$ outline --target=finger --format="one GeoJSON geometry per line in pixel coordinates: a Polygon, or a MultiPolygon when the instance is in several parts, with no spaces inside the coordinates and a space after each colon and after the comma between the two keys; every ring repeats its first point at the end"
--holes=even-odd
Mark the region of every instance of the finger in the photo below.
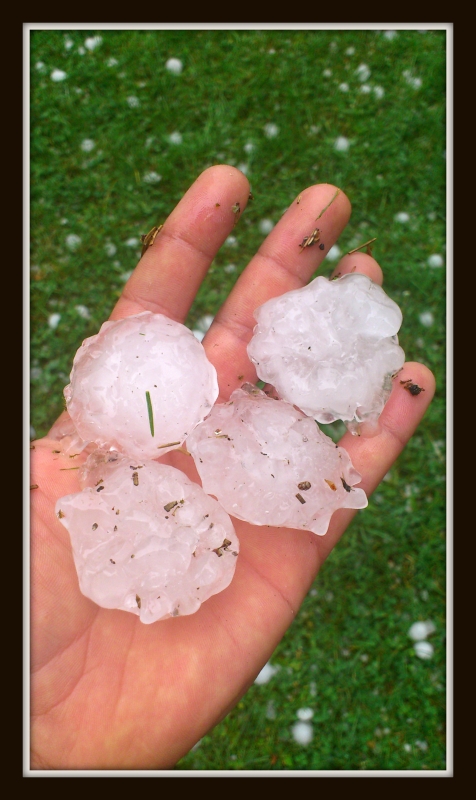
{"type": "MultiPolygon", "coordinates": [[[[394,379],[392,392],[379,419],[380,431],[378,435],[368,438],[347,433],[343,436],[339,443],[348,453],[355,468],[362,476],[362,481],[358,484],[359,488],[363,488],[369,497],[389,470],[416,430],[433,398],[435,391],[435,380],[431,371],[420,363],[407,363],[394,379]],[[421,389],[420,393],[412,394],[404,384],[409,380],[421,389]]],[[[327,534],[319,540],[319,552],[321,559],[326,558],[340,538],[356,512],[348,510],[340,510],[333,515],[327,534]]]]}
{"type": "Polygon", "coordinates": [[[339,262],[337,266],[333,271],[330,277],[332,279],[356,272],[367,275],[371,280],[380,285],[383,283],[383,273],[377,261],[371,256],[364,253],[356,252],[358,253],[345,255],[339,262]]]}
{"type": "Polygon", "coordinates": [[[217,369],[222,399],[228,399],[230,393],[245,380],[256,382],[256,373],[247,356],[246,347],[256,323],[253,313],[256,308],[271,298],[305,285],[324,259],[326,254],[335,242],[350,218],[350,203],[345,194],[328,184],[314,185],[303,191],[287,210],[260,248],[240,277],[230,295],[218,313],[204,341],[208,357],[217,369]],[[301,247],[303,240],[312,234],[318,226],[319,232],[313,245],[301,247]]]}
{"type": "Polygon", "coordinates": [[[249,183],[243,173],[233,167],[221,165],[206,169],[193,184],[167,219],[151,246],[147,250],[126,284],[122,294],[111,315],[111,319],[118,319],[146,310],[164,314],[173,319],[183,322],[205,275],[218,250],[232,230],[246,206],[249,195],[249,183]]]}

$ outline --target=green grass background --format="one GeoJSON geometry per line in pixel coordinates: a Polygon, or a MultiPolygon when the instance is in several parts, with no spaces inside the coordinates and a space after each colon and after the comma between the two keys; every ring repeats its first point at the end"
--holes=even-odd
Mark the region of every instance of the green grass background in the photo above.
{"type": "MultiPolygon", "coordinates": [[[[270,661],[281,668],[266,685],[254,685],[235,709],[176,766],[182,770],[445,770],[445,321],[446,297],[445,268],[430,268],[427,258],[437,253],[445,260],[446,30],[399,30],[392,40],[378,30],[140,30],[54,30],[31,30],[31,421],[37,436],[44,435],[63,407],[62,394],[77,347],[106,320],[141,249],[126,243],[164,219],[201,171],[214,163],[230,163],[247,171],[254,197],[234,231],[235,243],[227,243],[218,254],[187,320],[192,328],[204,314],[214,314],[261,242],[260,220],[276,221],[298,193],[312,183],[331,182],[343,188],[353,204],[352,220],[338,242],[342,253],[376,235],[373,253],[384,269],[386,291],[402,307],[404,318],[400,339],[408,360],[421,360],[436,373],[437,396],[415,437],[327,562],[296,619],[270,661]],[[407,632],[413,621],[432,619],[434,656],[428,660],[417,658],[407,632]],[[312,708],[314,739],[307,747],[295,743],[291,732],[298,708],[312,708]],[[174,76],[164,66],[171,56],[183,61],[183,73],[174,76]],[[340,135],[349,139],[349,150],[340,153],[333,145],[340,135]],[[143,176],[153,171],[161,175],[160,183],[146,183],[143,176]],[[54,69],[64,70],[67,78],[55,83],[50,77],[54,69]],[[276,124],[279,135],[268,139],[264,126],[276,124]],[[55,330],[47,324],[52,313],[62,315],[55,330]],[[86,39],[100,35],[100,44],[88,50],[86,39]],[[66,244],[70,234],[81,238],[75,250],[66,244]],[[358,69],[363,63],[371,73],[363,83],[358,69]],[[80,147],[86,138],[95,142],[90,153],[80,147]],[[77,305],[88,307],[90,319],[79,316],[77,305]],[[420,322],[422,312],[431,312],[431,325],[420,322]],[[181,145],[169,141],[173,132],[182,134],[181,145]],[[409,215],[406,224],[394,219],[402,211],[409,215]]],[[[324,263],[324,275],[336,264],[324,263]]]]}

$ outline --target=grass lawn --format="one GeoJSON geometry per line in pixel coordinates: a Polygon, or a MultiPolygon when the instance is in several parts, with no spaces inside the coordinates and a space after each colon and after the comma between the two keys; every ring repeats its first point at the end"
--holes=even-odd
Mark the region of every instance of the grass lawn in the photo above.
{"type": "MultiPolygon", "coordinates": [[[[446,30],[309,30],[57,30],[31,30],[31,422],[36,438],[45,434],[63,407],[62,395],[77,347],[106,320],[140,254],[140,236],[165,218],[201,171],[212,164],[232,163],[248,175],[254,198],[213,264],[186,322],[194,329],[206,315],[214,315],[265,235],[297,194],[312,183],[329,182],[343,188],[353,204],[352,220],[330,256],[337,256],[376,236],[373,253],[384,270],[386,291],[402,308],[404,319],[399,339],[408,359],[422,361],[436,373],[437,396],[415,437],[327,562],[296,619],[270,661],[278,669],[267,683],[253,686],[235,709],[176,766],[181,770],[445,770],[445,717],[446,513],[445,509],[446,179],[446,30]],[[412,622],[431,619],[435,627],[432,658],[418,658],[408,634],[412,622]],[[312,742],[300,745],[293,725],[311,708],[312,742]],[[171,57],[182,62],[178,75],[165,66],[171,57]]],[[[327,258],[324,275],[337,263],[327,258]]]]}

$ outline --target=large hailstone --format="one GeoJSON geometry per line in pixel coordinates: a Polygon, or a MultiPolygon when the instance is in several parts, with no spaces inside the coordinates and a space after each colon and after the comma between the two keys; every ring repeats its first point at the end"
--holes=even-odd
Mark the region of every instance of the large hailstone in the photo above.
{"type": "Polygon", "coordinates": [[[129,611],[140,616],[141,622],[150,623],[170,617],[194,613],[206,599],[226,588],[231,582],[235,569],[239,545],[231,520],[218,503],[177,469],[152,461],[133,460],[116,452],[95,451],[88,459],[82,473],[83,491],[59,499],[56,505],[56,514],[70,534],[74,558],[82,593],[102,607],[129,611]]]}
{"type": "Polygon", "coordinates": [[[75,356],[69,384],[64,391],[68,411],[82,439],[119,450],[135,458],[156,458],[181,444],[194,427],[207,415],[218,395],[218,383],[215,369],[207,359],[203,346],[185,326],[162,315],[144,312],[118,321],[109,321],[103,324],[98,334],[84,341],[75,356]]]}
{"type": "Polygon", "coordinates": [[[364,490],[353,487],[362,478],[352,465],[349,455],[321,431],[313,419],[304,415],[287,402],[269,398],[264,392],[249,384],[234,391],[228,403],[215,405],[207,419],[194,429],[186,441],[187,448],[193,457],[205,491],[215,496],[229,514],[257,525],[285,526],[309,530],[319,535],[326,534],[332,513],[339,508],[365,508],[368,503],[364,490]]]}
{"type": "Polygon", "coordinates": [[[381,287],[362,274],[353,273],[334,280],[319,277],[306,286],[270,300],[255,311],[257,324],[248,347],[249,356],[256,366],[259,378],[275,387],[279,395],[321,423],[330,423],[338,419],[344,420],[351,429],[363,421],[376,422],[391,392],[391,377],[404,365],[404,352],[398,344],[397,333],[402,323],[402,314],[396,303],[387,296],[381,287]]]}

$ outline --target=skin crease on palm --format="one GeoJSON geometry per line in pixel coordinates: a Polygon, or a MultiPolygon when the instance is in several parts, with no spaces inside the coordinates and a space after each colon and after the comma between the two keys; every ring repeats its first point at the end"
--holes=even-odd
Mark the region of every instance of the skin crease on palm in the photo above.
{"type": "MultiPolygon", "coordinates": [[[[168,769],[236,705],[271,655],[295,617],[319,569],[356,513],[351,510],[337,510],[325,537],[284,528],[258,527],[233,519],[240,542],[240,553],[233,582],[226,590],[205,602],[196,614],[144,625],[135,614],[100,608],[80,593],[68,533],[53,513],[58,498],[79,491],[77,470],[71,470],[71,459],[53,451],[61,449],[51,430],[49,437],[33,442],[31,482],[39,487],[31,491],[31,770],[168,769]]],[[[291,204],[236,283],[203,341],[208,357],[218,371],[221,403],[244,381],[256,382],[256,374],[245,349],[254,328],[253,310],[268,299],[306,284],[347,224],[351,210],[349,201],[342,190],[317,222],[316,217],[335,195],[336,187],[324,183],[306,188],[291,204]],[[324,251],[317,246],[300,249],[299,243],[319,224],[324,251]]],[[[239,170],[225,165],[210,168],[201,174],[169,217],[130,278],[110,317],[115,320],[147,309],[183,322],[212,260],[236,223],[236,203],[242,214],[249,200],[249,182],[239,170]]],[[[407,363],[395,381],[392,394],[381,416],[381,432],[372,438],[354,437],[347,432],[341,441],[362,477],[361,486],[370,496],[417,428],[434,394],[434,375],[423,364],[407,363]],[[408,378],[425,390],[413,397],[400,382],[408,378]]],[[[382,284],[382,270],[372,257],[361,252],[343,257],[334,273],[362,272],[382,284]]],[[[191,457],[177,451],[164,459],[199,482],[191,457]]],[[[74,467],[85,458],[78,456],[74,467]]]]}

